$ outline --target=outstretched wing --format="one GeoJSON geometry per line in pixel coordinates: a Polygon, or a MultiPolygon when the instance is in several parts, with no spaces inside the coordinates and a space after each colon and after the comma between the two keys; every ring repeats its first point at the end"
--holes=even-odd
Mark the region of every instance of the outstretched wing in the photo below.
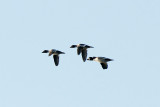
{"type": "Polygon", "coordinates": [[[87,45],[84,47],[89,48],[94,48],[94,47],[87,45]]]}
{"type": "Polygon", "coordinates": [[[82,47],[78,47],[77,49],[77,53],[79,56],[82,51],[82,47]]]}
{"type": "Polygon", "coordinates": [[[59,62],[59,56],[57,55],[53,55],[54,61],[56,66],[58,66],[59,62]]]}
{"type": "Polygon", "coordinates": [[[103,69],[107,69],[108,68],[108,64],[106,63],[100,63],[103,69]]]}
{"type": "Polygon", "coordinates": [[[109,61],[113,61],[113,59],[108,58],[104,58],[106,59],[104,60],[108,62],[109,61]]]}
{"type": "Polygon", "coordinates": [[[87,56],[87,49],[83,49],[82,52],[82,58],[85,63],[87,56]]]}
{"type": "Polygon", "coordinates": [[[61,54],[65,54],[65,53],[60,51],[56,51],[56,53],[61,54]]]}

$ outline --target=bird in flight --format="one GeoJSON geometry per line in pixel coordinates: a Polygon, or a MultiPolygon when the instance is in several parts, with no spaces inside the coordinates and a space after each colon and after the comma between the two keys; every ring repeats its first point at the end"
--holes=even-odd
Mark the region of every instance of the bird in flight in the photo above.
{"type": "Polygon", "coordinates": [[[87,56],[87,49],[90,48],[94,48],[94,47],[84,44],[79,44],[77,45],[73,45],[69,48],[77,48],[77,53],[78,55],[82,54],[82,58],[85,63],[87,56]]]}
{"type": "Polygon", "coordinates": [[[87,60],[99,62],[101,65],[103,69],[107,69],[108,67],[108,66],[107,62],[112,61],[114,60],[109,58],[103,57],[89,57],[87,60]]]}
{"type": "Polygon", "coordinates": [[[45,50],[41,53],[49,53],[48,56],[51,56],[53,53],[53,58],[56,66],[58,66],[59,62],[59,54],[65,54],[65,53],[55,49],[50,49],[52,50],[45,50]]]}

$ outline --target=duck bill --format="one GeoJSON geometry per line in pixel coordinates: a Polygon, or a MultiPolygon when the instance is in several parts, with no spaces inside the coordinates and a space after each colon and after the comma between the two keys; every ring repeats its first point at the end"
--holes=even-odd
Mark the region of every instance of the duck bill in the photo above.
{"type": "Polygon", "coordinates": [[[86,59],[90,61],[92,60],[88,59],[86,59]]]}
{"type": "Polygon", "coordinates": [[[115,61],[112,59],[110,59],[110,61],[115,61]]]}

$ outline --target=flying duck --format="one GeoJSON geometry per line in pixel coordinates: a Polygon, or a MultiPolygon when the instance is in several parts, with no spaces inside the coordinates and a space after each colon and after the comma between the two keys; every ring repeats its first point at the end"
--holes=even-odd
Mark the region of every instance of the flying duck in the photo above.
{"type": "Polygon", "coordinates": [[[94,47],[84,44],[79,44],[77,45],[73,45],[69,48],[77,48],[77,53],[78,55],[82,54],[82,58],[85,63],[87,56],[87,49],[90,48],[94,48],[94,47]]]}
{"type": "Polygon", "coordinates": [[[59,62],[59,54],[65,54],[65,53],[55,49],[50,49],[52,50],[45,50],[41,53],[49,53],[48,56],[51,56],[53,54],[54,61],[56,66],[58,66],[59,62]]]}
{"type": "Polygon", "coordinates": [[[89,57],[87,60],[99,62],[101,65],[103,69],[107,69],[108,67],[108,66],[107,62],[112,61],[114,60],[112,59],[111,59],[103,57],[89,57]]]}

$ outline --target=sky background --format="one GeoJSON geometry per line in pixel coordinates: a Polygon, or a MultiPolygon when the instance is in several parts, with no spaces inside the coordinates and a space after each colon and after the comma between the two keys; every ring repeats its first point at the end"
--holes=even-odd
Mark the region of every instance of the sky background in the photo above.
{"type": "Polygon", "coordinates": [[[160,34],[160,0],[0,0],[0,84],[0,107],[160,107],[160,34]],[[88,61],[83,62],[81,56],[78,56],[75,49],[68,48],[72,45],[82,43],[94,46],[94,49],[88,49],[88,56],[102,56],[114,59],[114,61],[108,63],[109,66],[107,70],[102,70],[100,63],[88,61]],[[57,49],[66,53],[66,54],[60,56],[60,62],[58,68],[54,64],[53,58],[41,53],[45,49],[57,49]]]}

